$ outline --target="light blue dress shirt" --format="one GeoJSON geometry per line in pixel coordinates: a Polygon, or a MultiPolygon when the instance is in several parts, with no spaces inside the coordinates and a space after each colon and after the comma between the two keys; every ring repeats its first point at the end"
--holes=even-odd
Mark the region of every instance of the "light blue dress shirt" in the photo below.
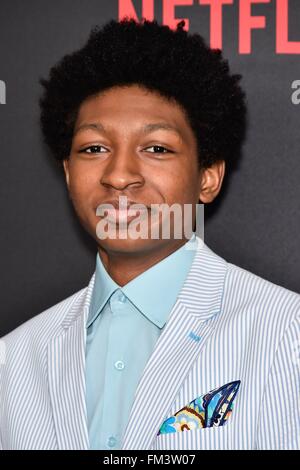
{"type": "Polygon", "coordinates": [[[87,323],[86,362],[86,398],[90,449],[112,450],[121,448],[122,440],[126,428],[136,389],[146,364],[151,354],[186,278],[194,257],[195,249],[187,249],[198,243],[194,233],[187,243],[122,287],[117,284],[108,274],[97,252],[95,280],[87,323]]]}

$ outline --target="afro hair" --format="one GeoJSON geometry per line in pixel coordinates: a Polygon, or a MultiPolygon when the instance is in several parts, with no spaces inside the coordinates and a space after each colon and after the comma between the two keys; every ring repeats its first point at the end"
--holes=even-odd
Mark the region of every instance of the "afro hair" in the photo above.
{"type": "Polygon", "coordinates": [[[225,160],[227,166],[233,166],[239,158],[246,127],[246,103],[245,94],[239,83],[242,76],[238,74],[230,74],[228,61],[223,59],[221,50],[209,48],[202,37],[197,33],[191,34],[184,30],[185,20],[180,21],[174,31],[165,25],[158,24],[156,20],[149,21],[144,18],[139,22],[132,18],[124,17],[121,21],[111,20],[102,27],[98,26],[92,28],[87,42],[81,49],[65,56],[50,70],[48,79],[40,78],[39,82],[43,87],[43,93],[39,101],[41,112],[41,124],[44,140],[49,147],[53,155],[59,162],[69,157],[77,114],[81,103],[90,96],[115,86],[137,84],[159,94],[180,104],[196,137],[198,152],[199,169],[210,167],[215,161],[225,160]]]}

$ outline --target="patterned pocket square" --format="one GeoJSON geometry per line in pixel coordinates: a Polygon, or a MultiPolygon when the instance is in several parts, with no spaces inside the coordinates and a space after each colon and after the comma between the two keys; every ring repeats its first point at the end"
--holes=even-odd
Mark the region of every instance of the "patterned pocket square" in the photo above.
{"type": "Polygon", "coordinates": [[[232,412],[233,404],[234,399],[238,391],[240,384],[240,380],[228,383],[205,394],[197,398],[181,409],[172,416],[166,419],[161,426],[158,435],[168,433],[173,433],[187,430],[191,430],[209,427],[225,425],[232,412]]]}

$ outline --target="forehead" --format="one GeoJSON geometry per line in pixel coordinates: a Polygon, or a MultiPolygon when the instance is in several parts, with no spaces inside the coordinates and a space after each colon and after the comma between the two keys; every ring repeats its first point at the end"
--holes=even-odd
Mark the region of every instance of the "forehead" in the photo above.
{"type": "Polygon", "coordinates": [[[81,104],[77,118],[75,127],[75,131],[82,125],[97,121],[101,121],[106,128],[110,128],[112,131],[120,129],[134,131],[140,128],[144,124],[148,124],[152,122],[160,122],[178,129],[184,139],[193,139],[194,137],[184,110],[175,100],[170,100],[156,92],[149,90],[137,85],[130,85],[126,86],[117,86],[104,91],[98,94],[89,97],[81,104]]]}

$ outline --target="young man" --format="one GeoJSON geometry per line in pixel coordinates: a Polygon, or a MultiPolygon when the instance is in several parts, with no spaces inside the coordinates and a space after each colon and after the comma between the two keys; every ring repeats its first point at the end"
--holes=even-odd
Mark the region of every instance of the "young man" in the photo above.
{"type": "MultiPolygon", "coordinates": [[[[5,449],[299,449],[300,427],[299,396],[299,370],[300,296],[228,262],[212,251],[196,234],[164,237],[131,237],[128,228],[134,217],[125,211],[137,203],[140,207],[141,225],[148,223],[147,236],[155,226],[161,230],[166,219],[161,215],[152,222],[152,205],[192,207],[192,226],[195,231],[195,209],[198,202],[211,203],[220,191],[225,172],[238,158],[245,130],[246,110],[244,94],[239,85],[240,75],[232,75],[220,51],[209,49],[199,35],[186,33],[181,22],[174,31],[155,22],[124,20],[120,22],[111,21],[102,28],[93,30],[87,43],[81,50],[65,57],[52,69],[48,80],[42,80],[41,119],[45,140],[63,167],[70,197],[79,220],[97,244],[96,268],[88,286],[28,321],[1,340],[5,355],[0,371],[0,446],[5,449]],[[108,235],[99,223],[105,222],[108,235]],[[108,206],[106,216],[100,210],[108,206]]],[[[179,223],[183,229],[187,224],[184,217],[179,223]]],[[[171,230],[178,223],[171,219],[171,230]]]]}

